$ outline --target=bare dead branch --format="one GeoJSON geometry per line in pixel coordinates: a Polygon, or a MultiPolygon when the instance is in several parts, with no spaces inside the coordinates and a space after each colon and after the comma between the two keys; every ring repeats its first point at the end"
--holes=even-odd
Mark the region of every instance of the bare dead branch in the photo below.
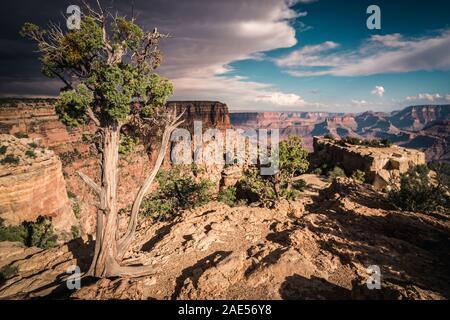
{"type": "Polygon", "coordinates": [[[99,127],[101,125],[99,120],[95,115],[92,109],[90,107],[87,109],[87,113],[89,117],[94,123],[95,125],[99,127]]]}
{"type": "Polygon", "coordinates": [[[100,196],[101,192],[101,188],[89,177],[83,173],[79,171],[77,171],[77,173],[86,184],[99,196],[100,196]]]}
{"type": "Polygon", "coordinates": [[[153,182],[163,162],[169,145],[171,135],[173,131],[183,121],[177,121],[184,115],[184,110],[180,115],[176,116],[176,108],[175,108],[169,112],[168,119],[170,123],[165,129],[163,135],[161,145],[156,162],[152,170],[140,188],[134,200],[130,219],[127,230],[125,234],[118,242],[118,257],[121,259],[128,249],[129,246],[134,237],[137,226],[137,218],[143,200],[149,188],[153,182]]]}

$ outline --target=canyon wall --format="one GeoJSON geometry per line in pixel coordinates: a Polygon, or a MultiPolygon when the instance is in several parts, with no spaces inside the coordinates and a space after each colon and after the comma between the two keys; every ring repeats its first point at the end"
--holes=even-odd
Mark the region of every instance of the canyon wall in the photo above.
{"type": "Polygon", "coordinates": [[[387,139],[398,145],[410,148],[416,148],[426,153],[427,162],[438,161],[450,162],[450,138],[448,126],[450,119],[450,105],[427,105],[423,106],[411,106],[399,111],[394,111],[390,113],[368,111],[358,114],[345,114],[321,112],[290,112],[232,113],[230,118],[232,125],[238,128],[262,128],[266,129],[279,128],[281,137],[285,138],[290,135],[295,135],[303,138],[304,146],[308,151],[313,151],[313,136],[323,136],[328,134],[337,137],[343,137],[350,136],[362,139],[387,139]]]}
{"type": "MultiPolygon", "coordinates": [[[[91,177],[96,181],[100,181],[99,155],[94,143],[95,137],[95,128],[91,126],[82,126],[74,128],[67,127],[60,122],[54,110],[55,99],[8,99],[0,102],[0,133],[11,134],[36,140],[42,146],[50,149],[62,160],[62,173],[66,183],[71,205],[73,206],[78,218],[77,224],[82,234],[93,233],[95,225],[96,198],[88,186],[84,184],[76,172],[81,171],[91,177]]],[[[119,170],[118,200],[120,209],[127,209],[134,197],[138,188],[152,167],[159,147],[159,140],[156,136],[156,145],[150,151],[142,145],[138,145],[133,153],[126,155],[120,155],[119,170]]],[[[182,126],[192,132],[194,120],[201,120],[204,129],[214,127],[221,129],[231,128],[227,105],[219,102],[193,101],[185,102],[179,101],[177,102],[169,102],[168,107],[176,104],[177,108],[186,110],[184,117],[185,121],[182,126]]],[[[212,167],[206,169],[205,175],[219,183],[223,166],[219,168],[212,167]]],[[[170,166],[170,152],[167,152],[164,167],[170,166]]],[[[24,196],[23,201],[33,201],[33,197],[24,196]]],[[[65,206],[67,201],[60,198],[60,205],[65,206]]],[[[5,194],[9,194],[9,190],[4,190],[5,194]]],[[[19,217],[22,213],[15,212],[19,217]]],[[[34,183],[32,178],[29,183],[34,183]]],[[[27,214],[23,213],[25,219],[27,214]]]]}
{"type": "Polygon", "coordinates": [[[61,162],[52,150],[38,146],[37,142],[31,139],[19,139],[12,135],[0,134],[0,217],[6,225],[16,225],[26,221],[35,221],[40,216],[51,217],[56,231],[60,240],[71,240],[71,227],[77,224],[67,193],[66,186],[63,176],[61,162]]]}
{"type": "Polygon", "coordinates": [[[203,128],[216,128],[220,130],[231,129],[230,114],[227,105],[217,101],[171,101],[166,104],[168,108],[176,107],[178,113],[184,111],[184,118],[185,122],[180,127],[186,128],[192,131],[194,121],[201,121],[203,128]]]}

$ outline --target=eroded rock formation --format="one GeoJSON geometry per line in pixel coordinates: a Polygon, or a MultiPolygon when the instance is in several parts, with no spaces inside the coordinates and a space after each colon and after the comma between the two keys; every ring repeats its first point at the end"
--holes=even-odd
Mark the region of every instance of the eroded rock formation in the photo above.
{"type": "Polygon", "coordinates": [[[63,239],[70,238],[71,226],[77,224],[75,217],[72,212],[72,207],[68,197],[60,160],[51,150],[40,147],[33,139],[20,139],[10,135],[0,134],[0,147],[2,151],[0,157],[0,216],[6,225],[16,225],[26,221],[34,221],[40,216],[51,217],[56,230],[63,239]]]}
{"type": "Polygon", "coordinates": [[[314,137],[314,153],[313,158],[315,162],[322,163],[327,163],[341,167],[349,176],[355,171],[360,170],[364,172],[366,181],[378,189],[382,189],[397,181],[401,173],[405,172],[410,168],[414,166],[426,163],[424,153],[420,151],[397,146],[385,147],[372,147],[347,144],[341,145],[334,140],[324,138],[314,137]]]}
{"type": "Polygon", "coordinates": [[[232,125],[238,128],[279,128],[281,137],[292,135],[302,136],[304,145],[309,151],[313,150],[312,136],[322,136],[330,134],[336,137],[343,137],[350,136],[367,139],[388,139],[398,145],[410,148],[415,148],[425,152],[428,161],[450,161],[450,147],[448,123],[450,119],[450,105],[430,105],[426,106],[411,106],[401,110],[389,113],[368,111],[358,114],[351,114],[319,112],[274,112],[232,113],[230,117],[232,125]]]}
{"type": "MultiPolygon", "coordinates": [[[[94,128],[90,126],[84,126],[73,128],[67,127],[59,121],[54,109],[55,99],[5,99],[0,106],[0,133],[13,134],[20,136],[26,136],[35,140],[42,146],[53,150],[61,160],[63,165],[62,169],[69,193],[72,197],[71,201],[77,212],[81,234],[89,234],[94,231],[95,225],[96,199],[92,192],[78,176],[77,171],[81,171],[99,181],[100,175],[98,164],[98,155],[94,142],[94,128]]],[[[118,203],[121,209],[130,204],[139,186],[154,163],[158,148],[159,140],[157,136],[150,151],[141,145],[136,148],[135,152],[120,156],[118,203]]],[[[214,127],[223,130],[231,128],[227,106],[219,102],[198,101],[188,102],[179,101],[167,103],[170,105],[176,104],[179,110],[185,109],[185,123],[181,126],[193,132],[193,120],[202,121],[203,129],[214,127]]],[[[223,165],[214,167],[205,168],[205,175],[219,185],[223,165]]],[[[164,165],[166,169],[170,162],[170,153],[168,153],[164,165]]],[[[18,211],[15,215],[22,215],[18,211]]]]}
{"type": "Polygon", "coordinates": [[[316,194],[294,202],[282,202],[273,210],[238,206],[231,208],[221,203],[211,202],[197,209],[183,212],[173,221],[151,224],[141,218],[138,236],[125,260],[131,265],[144,264],[153,266],[155,274],[139,279],[104,279],[94,282],[82,278],[80,291],[69,291],[62,275],[71,264],[78,263],[83,269],[92,249],[89,243],[79,240],[54,249],[30,253],[28,259],[23,260],[23,249],[15,248],[15,255],[8,255],[8,264],[20,270],[8,279],[0,289],[0,298],[27,298],[36,297],[86,299],[342,299],[448,299],[450,295],[450,258],[448,249],[450,230],[448,217],[398,211],[385,201],[383,195],[369,185],[357,184],[348,179],[337,179],[332,185],[316,194]],[[372,265],[379,265],[381,272],[381,290],[367,290],[366,282],[371,274],[366,269],[372,265]]]}

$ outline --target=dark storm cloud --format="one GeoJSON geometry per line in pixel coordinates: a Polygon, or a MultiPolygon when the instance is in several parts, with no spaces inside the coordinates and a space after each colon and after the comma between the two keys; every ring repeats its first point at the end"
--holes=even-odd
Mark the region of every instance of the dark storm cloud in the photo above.
{"type": "MultiPolygon", "coordinates": [[[[139,0],[101,1],[102,5],[129,17],[133,14],[144,29],[152,30],[156,25],[160,32],[170,34],[171,38],[163,41],[162,48],[165,58],[163,66],[159,72],[173,80],[176,89],[174,99],[219,99],[243,108],[247,104],[251,105],[263,95],[267,97],[278,97],[267,101],[289,101],[293,103],[305,103],[299,96],[291,94],[284,95],[276,90],[269,84],[249,82],[240,77],[224,76],[229,69],[228,65],[233,61],[255,57],[260,52],[296,45],[295,31],[291,24],[294,19],[304,15],[291,9],[290,4],[302,1],[263,0],[139,0]]],[[[1,14],[0,49],[0,94],[5,95],[17,94],[26,95],[55,95],[58,91],[58,82],[41,77],[38,56],[34,51],[34,45],[27,40],[20,37],[18,33],[22,24],[28,21],[44,26],[51,20],[59,23],[65,28],[64,12],[69,4],[78,4],[65,1],[47,1],[43,3],[35,1],[17,1],[7,3],[1,14]]]]}

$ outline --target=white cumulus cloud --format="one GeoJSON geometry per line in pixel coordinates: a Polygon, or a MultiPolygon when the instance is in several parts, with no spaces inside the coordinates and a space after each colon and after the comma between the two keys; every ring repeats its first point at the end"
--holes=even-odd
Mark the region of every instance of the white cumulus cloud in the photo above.
{"type": "Polygon", "coordinates": [[[306,76],[332,75],[339,76],[362,76],[392,73],[401,73],[417,71],[450,70],[450,28],[434,35],[425,37],[408,39],[399,34],[383,35],[372,36],[359,48],[350,52],[345,50],[330,50],[337,48],[339,44],[329,41],[316,45],[301,48],[275,60],[276,64],[285,68],[290,75],[299,77],[306,76]],[[308,67],[323,67],[319,70],[312,70],[308,67]]]}
{"type": "Polygon", "coordinates": [[[375,87],[371,92],[372,95],[375,95],[379,97],[383,97],[383,96],[385,92],[385,88],[382,86],[375,86],[375,87]]]}
{"type": "Polygon", "coordinates": [[[434,94],[428,93],[419,93],[419,94],[414,96],[410,96],[406,97],[406,100],[409,101],[423,101],[434,102],[443,98],[439,93],[432,93],[434,94]]]}
{"type": "Polygon", "coordinates": [[[280,106],[303,106],[306,104],[304,100],[299,96],[295,94],[288,94],[280,92],[269,92],[258,96],[255,101],[258,102],[266,102],[280,106]]]}

